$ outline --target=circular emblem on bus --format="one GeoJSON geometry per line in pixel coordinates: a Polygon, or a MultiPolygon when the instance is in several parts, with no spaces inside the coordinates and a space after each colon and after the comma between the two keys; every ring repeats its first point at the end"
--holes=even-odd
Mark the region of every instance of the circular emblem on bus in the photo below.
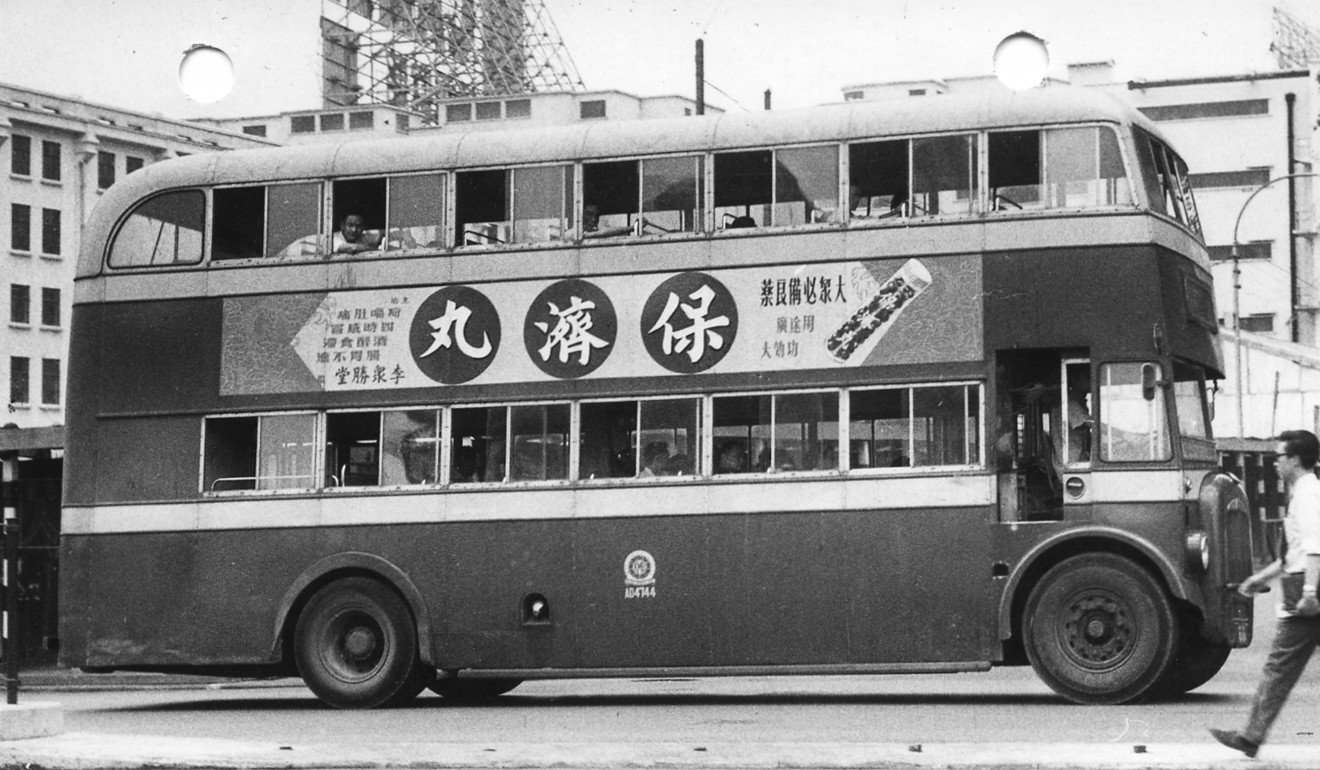
{"type": "Polygon", "coordinates": [[[424,374],[440,384],[457,384],[470,381],[486,370],[493,361],[500,345],[500,319],[494,306],[484,294],[468,286],[456,285],[439,289],[421,303],[412,320],[409,336],[410,349],[414,361],[424,374]]]}
{"type": "Polygon", "coordinates": [[[617,319],[612,303],[604,291],[592,283],[578,279],[566,279],[554,283],[540,293],[529,308],[524,325],[524,340],[528,354],[537,367],[550,376],[562,379],[569,379],[584,376],[601,366],[612,352],[617,334],[617,319]]]}
{"type": "Polygon", "coordinates": [[[702,372],[714,366],[728,353],[736,337],[738,322],[737,308],[733,296],[721,282],[707,274],[699,272],[688,272],[671,277],[660,284],[649,296],[642,310],[641,331],[646,349],[655,361],[672,372],[687,374],[702,372]]]}
{"type": "Polygon", "coordinates": [[[639,586],[654,583],[656,571],[656,564],[652,555],[644,550],[635,550],[625,558],[624,571],[627,585],[639,586]]]}

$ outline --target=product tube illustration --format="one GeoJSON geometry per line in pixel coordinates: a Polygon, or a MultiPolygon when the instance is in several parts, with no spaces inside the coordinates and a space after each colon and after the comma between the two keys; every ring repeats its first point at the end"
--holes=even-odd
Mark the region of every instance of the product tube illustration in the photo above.
{"type": "Polygon", "coordinates": [[[870,341],[878,342],[884,335],[904,308],[908,306],[931,282],[932,278],[928,269],[916,258],[908,260],[893,276],[876,288],[874,292],[828,339],[826,343],[829,354],[837,363],[845,363],[864,345],[870,341]]]}

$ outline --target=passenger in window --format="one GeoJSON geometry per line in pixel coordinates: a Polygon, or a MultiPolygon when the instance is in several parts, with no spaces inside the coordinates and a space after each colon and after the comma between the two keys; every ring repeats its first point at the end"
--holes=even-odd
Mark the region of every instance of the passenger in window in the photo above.
{"type": "Polygon", "coordinates": [[[659,476],[669,475],[671,458],[669,454],[668,447],[664,442],[656,441],[647,444],[643,451],[642,467],[638,474],[638,478],[651,478],[659,476]]]}
{"type": "Polygon", "coordinates": [[[670,457],[667,471],[669,475],[673,475],[677,476],[688,475],[692,473],[691,457],[688,454],[680,452],[670,457]]]}
{"type": "Polygon", "coordinates": [[[365,229],[364,218],[360,214],[350,213],[344,217],[339,230],[333,234],[333,253],[346,253],[350,254],[376,250],[380,248],[381,236],[379,231],[365,229]]]}
{"type": "Polygon", "coordinates": [[[715,470],[715,474],[748,473],[748,457],[747,450],[741,441],[733,440],[723,444],[717,454],[715,470]]]}
{"type": "Polygon", "coordinates": [[[477,482],[481,480],[478,465],[478,455],[475,447],[461,445],[456,448],[453,461],[451,483],[466,483],[477,482]]]}
{"type": "Polygon", "coordinates": [[[725,214],[725,220],[724,229],[731,229],[754,228],[759,226],[753,217],[749,215],[744,215],[734,216],[729,214],[725,214]]]}
{"type": "Polygon", "coordinates": [[[601,228],[600,223],[600,217],[599,206],[595,204],[585,204],[583,210],[583,237],[587,239],[615,237],[633,234],[633,228],[626,225],[607,227],[601,228]]]}

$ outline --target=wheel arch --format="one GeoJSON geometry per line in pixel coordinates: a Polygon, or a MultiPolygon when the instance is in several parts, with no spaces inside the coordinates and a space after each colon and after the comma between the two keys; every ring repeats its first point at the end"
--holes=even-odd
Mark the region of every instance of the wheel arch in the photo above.
{"type": "Polygon", "coordinates": [[[399,593],[412,613],[416,629],[419,656],[423,663],[434,665],[431,642],[431,625],[427,605],[422,594],[404,570],[383,557],[363,552],[345,552],[322,558],[302,571],[282,596],[276,611],[271,659],[289,664],[293,661],[291,649],[293,626],[303,607],[320,588],[337,579],[356,576],[378,579],[399,593]]]}
{"type": "Polygon", "coordinates": [[[1126,557],[1150,570],[1179,604],[1189,598],[1180,576],[1178,567],[1150,541],[1119,529],[1104,527],[1092,527],[1059,533],[1037,544],[1022,557],[1010,575],[1000,598],[998,617],[998,634],[1001,641],[1007,641],[1017,636],[1027,598],[1037,581],[1050,569],[1067,558],[1085,553],[1104,552],[1126,557]]]}

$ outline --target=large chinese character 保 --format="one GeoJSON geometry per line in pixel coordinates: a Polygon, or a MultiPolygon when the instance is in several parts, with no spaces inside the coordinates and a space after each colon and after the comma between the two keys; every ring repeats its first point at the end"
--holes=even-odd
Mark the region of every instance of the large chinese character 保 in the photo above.
{"type": "Polygon", "coordinates": [[[724,345],[724,337],[714,329],[729,326],[730,320],[725,316],[706,317],[716,293],[706,284],[689,295],[695,304],[683,304],[675,293],[670,292],[666,305],[658,320],[648,332],[652,333],[663,329],[662,348],[665,354],[686,353],[692,363],[697,363],[705,352],[706,346],[719,351],[724,345]],[[692,323],[683,328],[678,328],[670,322],[677,309],[692,323]]]}

